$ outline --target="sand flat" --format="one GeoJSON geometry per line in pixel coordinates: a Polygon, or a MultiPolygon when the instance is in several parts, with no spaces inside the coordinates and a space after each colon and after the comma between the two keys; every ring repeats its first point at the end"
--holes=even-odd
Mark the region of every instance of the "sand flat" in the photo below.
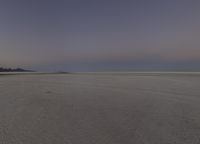
{"type": "Polygon", "coordinates": [[[88,73],[82,74],[76,74],[20,75],[6,75],[0,77],[0,143],[5,144],[200,144],[200,75],[197,73],[171,73],[167,74],[159,73],[141,73],[122,73],[118,74],[106,73],[102,74],[98,73],[88,73]]]}

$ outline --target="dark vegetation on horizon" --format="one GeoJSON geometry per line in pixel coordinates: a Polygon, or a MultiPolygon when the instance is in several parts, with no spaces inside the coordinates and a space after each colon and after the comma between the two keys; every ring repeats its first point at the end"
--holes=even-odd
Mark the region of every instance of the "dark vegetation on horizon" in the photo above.
{"type": "Polygon", "coordinates": [[[0,67],[0,72],[34,72],[30,70],[26,70],[21,68],[4,68],[0,67]]]}

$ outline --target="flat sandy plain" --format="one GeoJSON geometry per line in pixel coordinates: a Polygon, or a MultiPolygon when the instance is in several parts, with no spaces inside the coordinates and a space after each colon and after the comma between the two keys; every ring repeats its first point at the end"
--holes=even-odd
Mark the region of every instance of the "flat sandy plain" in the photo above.
{"type": "Polygon", "coordinates": [[[78,74],[56,74],[4,75],[0,75],[0,144],[200,144],[200,73],[104,73],[80,73],[78,74]]]}

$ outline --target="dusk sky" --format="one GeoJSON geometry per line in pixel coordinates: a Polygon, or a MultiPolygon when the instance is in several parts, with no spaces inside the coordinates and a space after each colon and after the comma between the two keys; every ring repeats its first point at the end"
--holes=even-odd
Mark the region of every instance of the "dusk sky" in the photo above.
{"type": "Polygon", "coordinates": [[[43,71],[118,71],[141,70],[187,70],[196,71],[200,70],[200,0],[0,0],[0,67],[19,67],[43,71]]]}

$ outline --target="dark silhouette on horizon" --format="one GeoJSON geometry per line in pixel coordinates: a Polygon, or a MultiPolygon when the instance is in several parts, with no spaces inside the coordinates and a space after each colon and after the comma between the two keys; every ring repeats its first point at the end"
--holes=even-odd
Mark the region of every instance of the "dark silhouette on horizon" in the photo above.
{"type": "Polygon", "coordinates": [[[6,68],[0,67],[0,72],[34,72],[30,70],[26,70],[21,68],[6,68]]]}

